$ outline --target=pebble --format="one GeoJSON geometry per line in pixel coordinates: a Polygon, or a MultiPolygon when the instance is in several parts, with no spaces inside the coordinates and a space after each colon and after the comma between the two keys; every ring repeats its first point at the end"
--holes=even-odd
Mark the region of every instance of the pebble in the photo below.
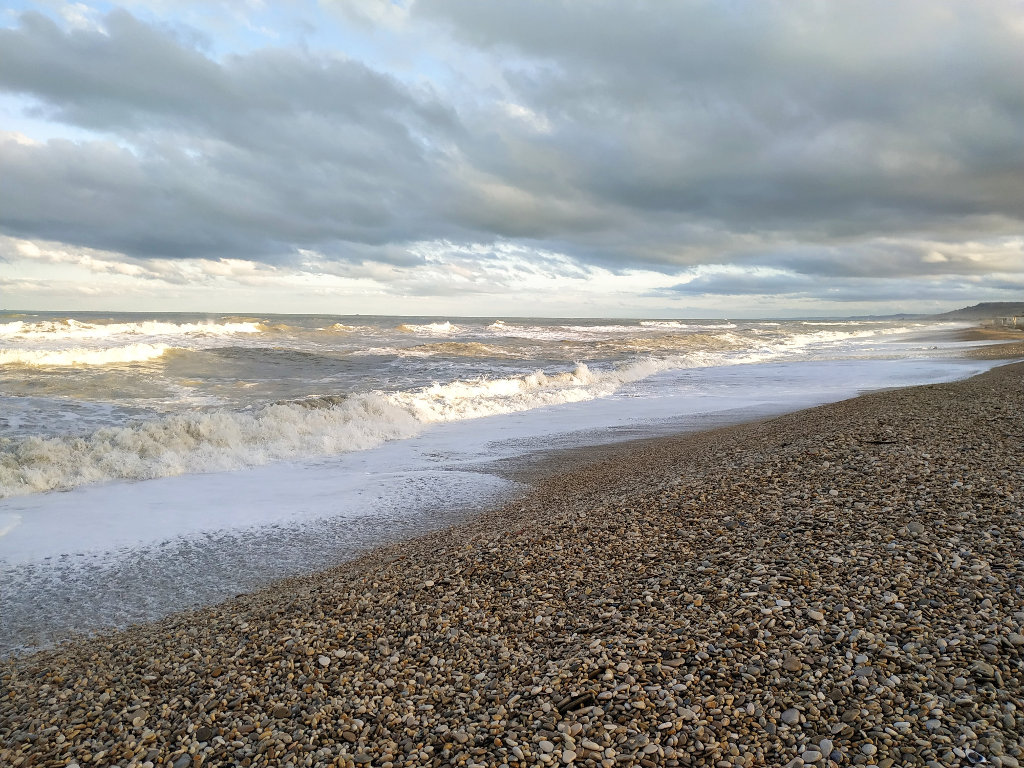
{"type": "Polygon", "coordinates": [[[1024,443],[1017,434],[1024,401],[1020,367],[1010,366],[961,383],[883,392],[717,433],[639,443],[619,458],[543,479],[535,492],[451,530],[386,548],[319,574],[298,578],[214,607],[0,661],[0,764],[155,768],[227,765],[465,766],[667,766],[956,766],[974,748],[993,764],[1016,767],[1024,753],[1024,727],[1020,667],[1024,635],[1024,572],[1018,550],[1024,535],[1024,443]]]}
{"type": "Polygon", "coordinates": [[[783,723],[790,725],[796,724],[800,718],[800,713],[798,709],[794,708],[790,708],[783,712],[780,717],[783,723]]]}
{"type": "Polygon", "coordinates": [[[803,665],[800,659],[793,655],[788,655],[784,660],[782,665],[785,670],[792,672],[798,672],[803,669],[803,665]]]}

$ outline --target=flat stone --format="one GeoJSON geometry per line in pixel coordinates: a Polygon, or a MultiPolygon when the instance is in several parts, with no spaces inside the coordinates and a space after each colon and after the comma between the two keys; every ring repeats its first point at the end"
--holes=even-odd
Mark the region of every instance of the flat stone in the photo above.
{"type": "Polygon", "coordinates": [[[788,725],[796,724],[800,718],[800,711],[794,707],[783,711],[780,717],[782,722],[788,725]]]}
{"type": "Polygon", "coordinates": [[[281,719],[289,717],[291,715],[291,711],[289,707],[282,705],[277,705],[272,711],[272,716],[277,719],[281,719]]]}

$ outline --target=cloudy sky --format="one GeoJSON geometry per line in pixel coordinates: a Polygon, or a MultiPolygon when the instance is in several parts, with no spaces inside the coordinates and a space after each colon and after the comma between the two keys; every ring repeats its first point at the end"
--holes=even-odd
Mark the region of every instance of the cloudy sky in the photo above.
{"type": "Polygon", "coordinates": [[[0,307],[20,309],[125,309],[475,315],[749,316],[940,311],[985,300],[1022,300],[1024,286],[1024,6],[1020,0],[708,0],[704,2],[657,0],[281,0],[128,0],[123,3],[8,0],[0,11],[0,307]]]}

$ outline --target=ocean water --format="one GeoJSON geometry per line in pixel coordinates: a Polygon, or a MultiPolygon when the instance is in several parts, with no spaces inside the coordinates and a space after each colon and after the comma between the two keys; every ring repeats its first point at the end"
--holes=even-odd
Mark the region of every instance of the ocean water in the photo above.
{"type": "Polygon", "coordinates": [[[566,320],[560,319],[0,313],[0,652],[50,641],[64,633],[144,620],[250,589],[275,578],[330,565],[371,547],[455,522],[516,492],[517,486],[494,467],[543,449],[581,445],[715,425],[847,397],[864,390],[961,378],[992,365],[959,357],[965,343],[952,341],[956,325],[913,321],[566,320]]]}

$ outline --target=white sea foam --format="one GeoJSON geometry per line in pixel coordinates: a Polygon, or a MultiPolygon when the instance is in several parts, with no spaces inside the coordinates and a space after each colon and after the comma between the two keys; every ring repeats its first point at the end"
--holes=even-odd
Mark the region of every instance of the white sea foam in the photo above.
{"type": "Polygon", "coordinates": [[[113,479],[145,479],[197,472],[237,469],[302,456],[326,455],[370,448],[390,440],[414,436],[423,426],[408,411],[393,404],[380,395],[370,394],[347,399],[332,407],[313,407],[299,403],[276,404],[252,411],[235,412],[220,410],[176,415],[131,426],[103,428],[83,438],[31,438],[7,441],[0,453],[0,497],[71,487],[113,479]]]}
{"type": "Polygon", "coordinates": [[[226,336],[238,334],[260,334],[264,329],[261,323],[252,321],[219,323],[213,322],[177,323],[162,321],[152,321],[117,323],[90,323],[69,318],[65,319],[33,322],[16,321],[0,324],[0,338],[28,340],[89,339],[102,339],[117,336],[226,336]]]}
{"type": "Polygon", "coordinates": [[[423,324],[417,324],[405,323],[398,326],[397,330],[408,333],[427,335],[449,335],[458,332],[460,328],[448,321],[423,324]]]}
{"type": "Polygon", "coordinates": [[[391,440],[411,437],[431,423],[463,420],[594,399],[614,393],[622,385],[686,363],[682,358],[657,360],[652,359],[615,369],[595,372],[583,364],[568,372],[548,374],[542,371],[519,377],[459,381],[406,391],[360,394],[352,397],[276,404],[251,411],[216,410],[176,415],[129,426],[105,428],[81,438],[60,437],[7,440],[0,451],[0,497],[72,487],[112,479],[146,479],[195,472],[237,469],[284,459],[333,454],[367,449],[391,440]]]}
{"type": "Polygon", "coordinates": [[[679,329],[687,329],[691,327],[691,324],[678,321],[641,321],[640,326],[645,328],[678,330],[679,329]]]}
{"type": "Polygon", "coordinates": [[[162,344],[137,343],[128,345],[104,348],[34,349],[0,349],[0,365],[17,365],[43,367],[82,366],[96,366],[152,360],[161,357],[172,347],[162,344]]]}

